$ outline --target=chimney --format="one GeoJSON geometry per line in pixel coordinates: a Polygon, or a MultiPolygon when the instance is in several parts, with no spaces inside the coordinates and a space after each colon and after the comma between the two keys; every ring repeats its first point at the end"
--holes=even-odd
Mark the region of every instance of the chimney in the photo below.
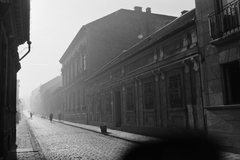
{"type": "Polygon", "coordinates": [[[146,8],[146,13],[151,13],[151,8],[149,7],[146,8]]]}
{"type": "Polygon", "coordinates": [[[135,11],[142,12],[142,7],[136,6],[134,8],[135,11]]]}
{"type": "Polygon", "coordinates": [[[187,10],[183,10],[181,13],[181,15],[183,15],[189,11],[187,10]]]}

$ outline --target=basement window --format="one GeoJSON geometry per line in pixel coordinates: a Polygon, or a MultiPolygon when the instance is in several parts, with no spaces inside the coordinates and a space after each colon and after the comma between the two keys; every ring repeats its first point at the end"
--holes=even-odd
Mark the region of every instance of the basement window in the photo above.
{"type": "Polygon", "coordinates": [[[222,65],[223,67],[224,86],[225,92],[225,103],[228,104],[239,104],[240,102],[240,66],[239,61],[235,61],[227,64],[222,65]]]}

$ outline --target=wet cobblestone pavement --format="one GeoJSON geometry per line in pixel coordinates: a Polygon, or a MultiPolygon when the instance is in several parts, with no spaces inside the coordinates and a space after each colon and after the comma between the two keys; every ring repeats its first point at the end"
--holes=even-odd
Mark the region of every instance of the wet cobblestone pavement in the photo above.
{"type": "Polygon", "coordinates": [[[36,137],[41,147],[46,158],[50,160],[59,159],[79,159],[106,160],[113,160],[120,159],[125,153],[128,148],[134,145],[133,143],[112,137],[97,133],[86,130],[81,129],[59,123],[51,123],[46,119],[42,119],[38,117],[34,117],[34,120],[30,121],[29,124],[33,130],[36,137]]]}
{"type": "MultiPolygon", "coordinates": [[[[74,123],[63,121],[60,123],[56,120],[52,124],[48,119],[40,118],[40,116],[34,116],[32,120],[26,118],[20,121],[20,122],[17,126],[17,135],[16,146],[8,156],[6,160],[16,160],[14,159],[23,160],[72,160],[117,160],[122,158],[126,151],[135,145],[142,144],[149,141],[154,141],[158,139],[150,137],[114,130],[108,129],[109,134],[105,135],[100,133],[99,127],[81,124],[74,123]]],[[[240,155],[226,152],[222,152],[222,160],[240,160],[240,155]]]]}

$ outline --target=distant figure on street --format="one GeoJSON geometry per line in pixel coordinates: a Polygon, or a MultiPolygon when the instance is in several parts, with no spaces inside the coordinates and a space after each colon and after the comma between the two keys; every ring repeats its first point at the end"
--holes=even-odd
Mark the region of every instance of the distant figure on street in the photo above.
{"type": "Polygon", "coordinates": [[[33,115],[31,111],[30,113],[30,119],[32,119],[32,115],[33,115]]]}
{"type": "Polygon", "coordinates": [[[53,114],[51,113],[49,117],[50,119],[51,124],[53,119],[53,114]]]}
{"type": "Polygon", "coordinates": [[[58,118],[61,123],[62,116],[61,111],[58,115],[58,118]]]}

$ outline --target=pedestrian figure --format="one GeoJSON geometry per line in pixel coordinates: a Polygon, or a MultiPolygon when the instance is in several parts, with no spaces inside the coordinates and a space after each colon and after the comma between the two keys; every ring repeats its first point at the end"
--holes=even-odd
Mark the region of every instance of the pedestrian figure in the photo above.
{"type": "Polygon", "coordinates": [[[61,122],[61,120],[62,116],[61,111],[58,115],[59,122],[61,122]]]}
{"type": "Polygon", "coordinates": [[[28,118],[32,119],[32,112],[30,112],[30,117],[28,118]]]}
{"type": "Polygon", "coordinates": [[[53,114],[51,113],[49,117],[50,119],[51,124],[53,119],[53,114]]]}

